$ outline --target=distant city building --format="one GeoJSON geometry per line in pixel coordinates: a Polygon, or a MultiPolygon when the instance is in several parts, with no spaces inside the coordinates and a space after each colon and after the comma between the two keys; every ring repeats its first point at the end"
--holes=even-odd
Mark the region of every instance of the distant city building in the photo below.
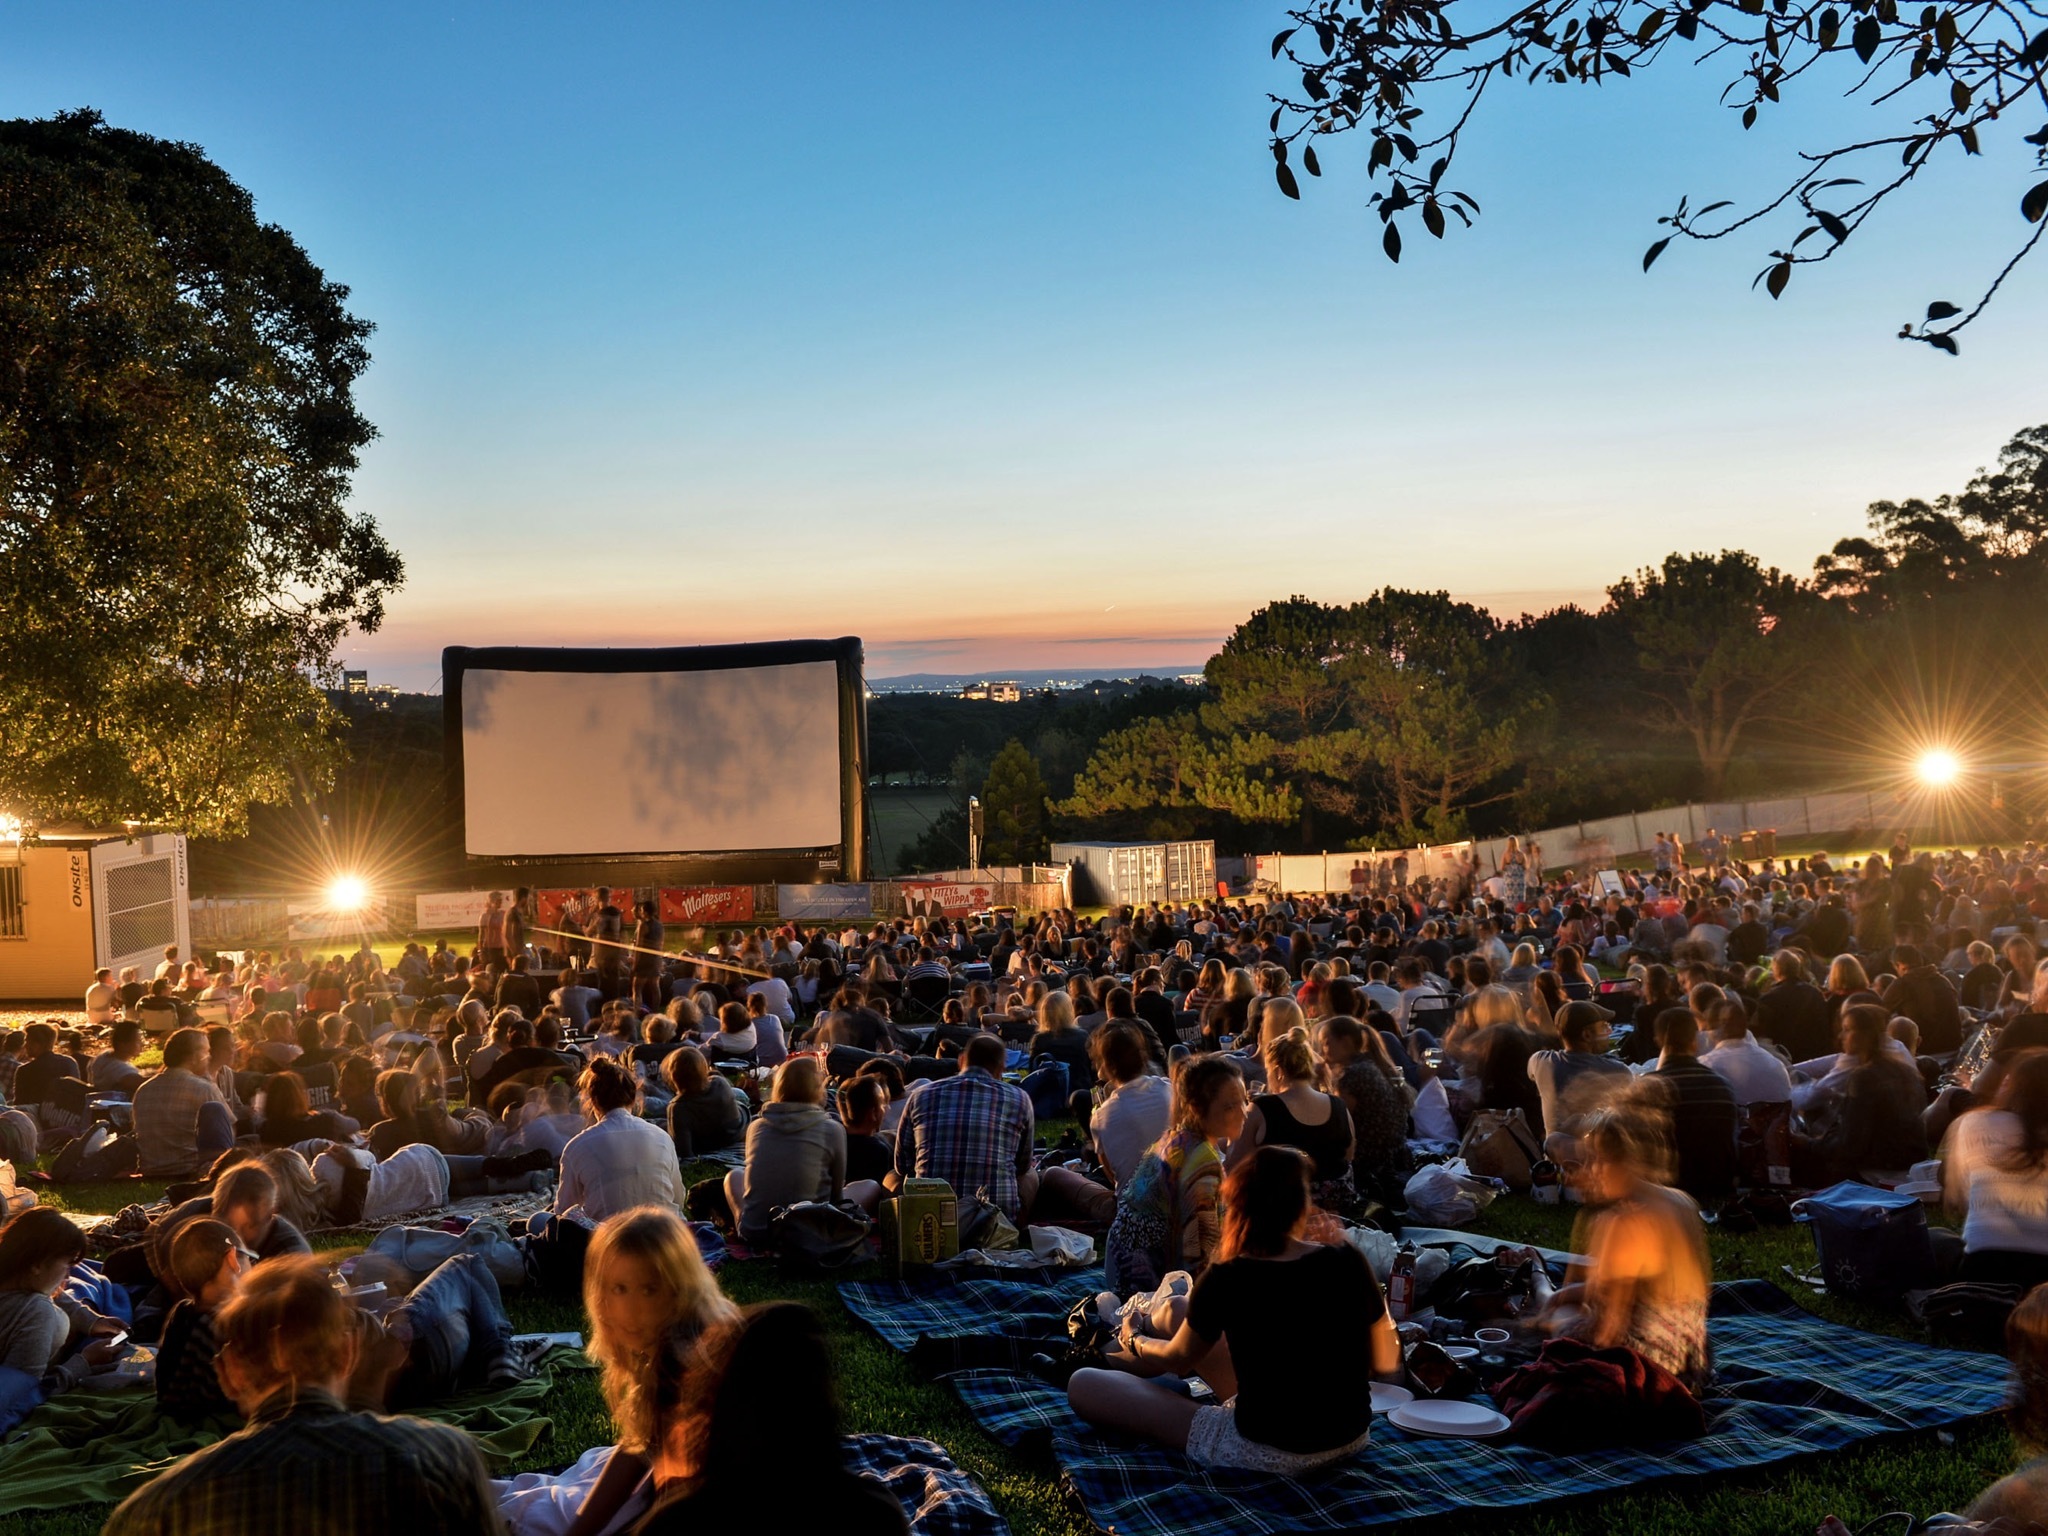
{"type": "Polygon", "coordinates": [[[1019,702],[1022,697],[1022,690],[1015,681],[999,681],[989,684],[989,698],[995,702],[1019,702]]]}
{"type": "Polygon", "coordinates": [[[370,691],[369,676],[367,670],[343,670],[344,692],[353,695],[367,695],[370,691]]]}

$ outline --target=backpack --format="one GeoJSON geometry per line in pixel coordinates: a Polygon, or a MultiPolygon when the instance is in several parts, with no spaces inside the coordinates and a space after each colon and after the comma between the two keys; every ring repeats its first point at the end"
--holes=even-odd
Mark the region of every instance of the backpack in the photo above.
{"type": "Polygon", "coordinates": [[[1923,1207],[1917,1198],[1846,1180],[1792,1204],[1793,1220],[1812,1225],[1820,1276],[1830,1294],[1867,1302],[1896,1304],[1907,1291],[1928,1287],[1934,1278],[1935,1261],[1923,1207]]]}
{"type": "Polygon", "coordinates": [[[53,1160],[49,1173],[51,1180],[60,1183],[101,1182],[134,1175],[139,1171],[139,1142],[133,1134],[117,1134],[110,1125],[102,1123],[93,1126],[64,1145],[53,1160]]]}
{"type": "Polygon", "coordinates": [[[784,1266],[802,1272],[829,1272],[845,1268],[867,1258],[867,1242],[873,1223],[857,1206],[847,1202],[806,1201],[776,1208],[771,1215],[769,1245],[784,1266]]]}
{"type": "Polygon", "coordinates": [[[1050,1057],[1040,1056],[1019,1085],[1030,1099],[1035,1118],[1040,1121],[1064,1118],[1069,1114],[1070,1078],[1068,1064],[1050,1057]]]}

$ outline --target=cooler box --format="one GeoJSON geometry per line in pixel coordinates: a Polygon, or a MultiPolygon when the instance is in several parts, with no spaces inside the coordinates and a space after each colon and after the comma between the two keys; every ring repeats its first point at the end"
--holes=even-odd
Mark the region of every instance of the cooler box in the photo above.
{"type": "Polygon", "coordinates": [[[896,1197],[882,1201],[878,1211],[882,1263],[889,1274],[899,1275],[911,1267],[926,1266],[958,1254],[958,1201],[948,1182],[935,1179],[907,1179],[896,1197]]]}

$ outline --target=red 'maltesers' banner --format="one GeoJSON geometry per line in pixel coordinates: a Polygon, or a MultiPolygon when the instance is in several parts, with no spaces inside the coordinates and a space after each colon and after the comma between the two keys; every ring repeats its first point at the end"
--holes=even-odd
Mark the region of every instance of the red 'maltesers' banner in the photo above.
{"type": "Polygon", "coordinates": [[[897,885],[904,903],[906,916],[945,916],[949,918],[963,917],[989,906],[994,893],[991,884],[935,881],[898,881],[897,885]]]}
{"type": "Polygon", "coordinates": [[[755,914],[754,891],[751,885],[664,888],[659,891],[660,914],[663,922],[690,926],[751,920],[755,914]]]}

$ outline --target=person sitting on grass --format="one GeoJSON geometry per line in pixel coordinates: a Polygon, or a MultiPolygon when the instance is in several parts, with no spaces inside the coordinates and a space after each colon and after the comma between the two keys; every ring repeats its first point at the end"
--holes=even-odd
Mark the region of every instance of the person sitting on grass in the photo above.
{"type": "Polygon", "coordinates": [[[893,1168],[894,1151],[892,1140],[881,1133],[889,1098],[888,1086],[877,1076],[860,1075],[841,1085],[837,1094],[838,1110],[846,1135],[846,1163],[848,1184],[872,1183],[879,1187],[893,1168]]]}
{"type": "Polygon", "coordinates": [[[190,1179],[200,1174],[235,1142],[235,1119],[209,1072],[212,1046],[206,1033],[196,1029],[181,1029],[171,1035],[164,1048],[162,1069],[135,1089],[133,1115],[142,1172],[147,1179],[190,1179]]]}
{"type": "Polygon", "coordinates": [[[1313,1213],[1310,1161],[1293,1147],[1263,1146],[1232,1170],[1224,1189],[1224,1235],[1215,1260],[1195,1281],[1181,1326],[1170,1340],[1149,1338],[1134,1317],[1106,1359],[1109,1369],[1080,1369],[1069,1379],[1069,1402],[1080,1416],[1098,1427],[1129,1432],[1184,1452],[1198,1466],[1293,1475],[1347,1458],[1366,1445],[1371,1421],[1371,1379],[1397,1380],[1402,1370],[1398,1336],[1378,1284],[1361,1253],[1349,1244],[1315,1245],[1302,1238],[1313,1213]],[[1198,1374],[1215,1390],[1219,1403],[1204,1406],[1148,1377],[1198,1374]],[[1304,1319],[1345,1318],[1314,1351],[1301,1347],[1304,1319]]]}
{"type": "Polygon", "coordinates": [[[1116,1212],[1104,1244],[1107,1286],[1121,1297],[1156,1288],[1168,1273],[1182,1269],[1199,1276],[1221,1239],[1220,1193],[1224,1149],[1242,1132],[1250,1102],[1236,1064],[1220,1056],[1189,1058],[1180,1066],[1175,1095],[1175,1118],[1166,1135],[1140,1159],[1132,1176],[1120,1186],[1116,1212]]]}
{"type": "Polygon", "coordinates": [[[290,1146],[313,1140],[340,1140],[352,1137],[360,1127],[355,1120],[331,1110],[314,1110],[304,1080],[295,1072],[283,1071],[272,1074],[265,1082],[263,1108],[258,1135],[265,1145],[290,1146]]]}
{"type": "Polygon", "coordinates": [[[743,1137],[748,1117],[742,1098],[723,1075],[713,1070],[702,1051],[687,1044],[670,1053],[663,1061],[660,1069],[672,1095],[667,1108],[667,1125],[679,1159],[697,1157],[733,1146],[743,1137]]]}
{"type": "Polygon", "coordinates": [[[113,1363],[122,1347],[109,1341],[126,1327],[62,1293],[72,1266],[85,1256],[85,1234],[67,1217],[52,1208],[30,1208],[0,1229],[0,1366],[14,1369],[56,1391],[74,1386],[86,1376],[113,1363]]]}
{"type": "Polygon", "coordinates": [[[451,1155],[477,1155],[486,1152],[491,1124],[484,1112],[471,1110],[455,1117],[440,1103],[423,1102],[419,1076],[412,1070],[391,1068],[377,1076],[377,1093],[384,1117],[370,1127],[368,1137],[371,1152],[382,1160],[406,1146],[423,1143],[451,1155]]]}
{"type": "Polygon", "coordinates": [[[226,1223],[202,1217],[182,1225],[169,1245],[167,1282],[179,1297],[166,1317],[154,1375],[158,1411],[187,1424],[217,1418],[240,1420],[240,1412],[220,1383],[214,1318],[258,1259],[226,1223]]]}
{"type": "Polygon", "coordinates": [[[352,1536],[369,1531],[403,1531],[408,1536],[468,1536],[500,1530],[482,1457],[472,1439],[460,1429],[412,1418],[349,1412],[343,1402],[364,1334],[357,1307],[333,1287],[326,1264],[310,1256],[278,1260],[247,1275],[214,1319],[221,1385],[249,1421],[246,1429],[193,1454],[128,1497],[104,1527],[109,1536],[168,1536],[179,1533],[291,1530],[309,1536],[352,1536]]]}
{"type": "Polygon", "coordinates": [[[1793,1175],[1795,1183],[1812,1189],[1859,1178],[1864,1170],[1904,1171],[1928,1155],[1924,1117],[1928,1099],[1924,1083],[1908,1055],[1896,1049],[1888,1033],[1889,1013],[1881,1002],[1854,1004],[1843,1011],[1840,1027],[1843,1066],[1829,1076],[1828,1091],[1804,1110],[1810,1128],[1793,1132],[1793,1175]]]}
{"type": "Polygon", "coordinates": [[[511,1529],[561,1531],[566,1536],[593,1536],[628,1529],[653,1500],[652,1464],[660,1446],[660,1399],[672,1390],[700,1334],[739,1315],[704,1262],[688,1225],[672,1210],[648,1207],[620,1213],[600,1225],[592,1236],[584,1260],[582,1295],[591,1335],[586,1352],[598,1367],[600,1391],[617,1436],[616,1445],[597,1447],[560,1475],[529,1474],[500,1485],[500,1510],[511,1529]]]}
{"type": "Polygon", "coordinates": [[[639,1086],[627,1067],[609,1058],[598,1058],[585,1069],[580,1084],[584,1110],[593,1123],[565,1146],[560,1159],[560,1180],[553,1209],[563,1215],[578,1207],[589,1221],[598,1222],[618,1212],[649,1204],[678,1208],[684,1191],[674,1142],[662,1128],[638,1116],[639,1086]]]}
{"type": "Polygon", "coordinates": [[[2007,1319],[2005,1330],[2006,1350],[2014,1368],[2014,1389],[2006,1414],[2014,1439],[2031,1453],[2031,1459],[1981,1493],[1965,1512],[1965,1519],[1978,1522],[2009,1521],[2014,1534],[2048,1527],[2048,1286],[2036,1286],[2019,1302],[2007,1319]]]}
{"type": "MultiPolygon", "coordinates": [[[[1993,1103],[1960,1115],[1950,1127],[1942,1158],[1948,1208],[1963,1215],[1959,1280],[2013,1286],[2027,1290],[2048,1281],[2048,1050],[2024,1050],[2004,1066],[1993,1103]]],[[[1937,1252],[1953,1253],[1954,1235],[1937,1231],[1937,1252]]]]}
{"type": "Polygon", "coordinates": [[[1568,1271],[1565,1285],[1554,1292],[1540,1261],[1533,1266],[1541,1324],[1557,1335],[1576,1338],[1598,1349],[1626,1348],[1664,1369],[1696,1395],[1711,1373],[1707,1343],[1707,1307],[1711,1268],[1698,1209],[1689,1195],[1669,1186],[1676,1175],[1676,1150],[1667,1115],[1634,1097],[1596,1109],[1579,1130],[1585,1163],[1568,1171],[1588,1202],[1572,1238],[1574,1252],[1591,1256],[1591,1264],[1568,1271]]]}
{"type": "Polygon", "coordinates": [[[663,1499],[636,1529],[640,1536],[694,1536],[703,1531],[748,1529],[759,1522],[763,1489],[772,1487],[774,1519],[782,1529],[830,1531],[836,1536],[906,1536],[911,1526],[900,1502],[885,1488],[845,1467],[831,1353],[814,1313],[800,1303],[780,1302],[756,1307],[708,1332],[689,1371],[679,1380],[676,1407],[665,1428],[657,1471],[663,1499]]]}
{"type": "Polygon", "coordinates": [[[725,1174],[724,1187],[735,1230],[744,1242],[763,1247],[770,1241],[772,1213],[781,1206],[810,1201],[837,1202],[846,1197],[872,1210],[880,1197],[880,1186],[847,1188],[846,1134],[842,1123],[824,1109],[824,1079],[816,1057],[796,1057],[775,1070],[770,1101],[747,1127],[745,1165],[725,1174]]]}

